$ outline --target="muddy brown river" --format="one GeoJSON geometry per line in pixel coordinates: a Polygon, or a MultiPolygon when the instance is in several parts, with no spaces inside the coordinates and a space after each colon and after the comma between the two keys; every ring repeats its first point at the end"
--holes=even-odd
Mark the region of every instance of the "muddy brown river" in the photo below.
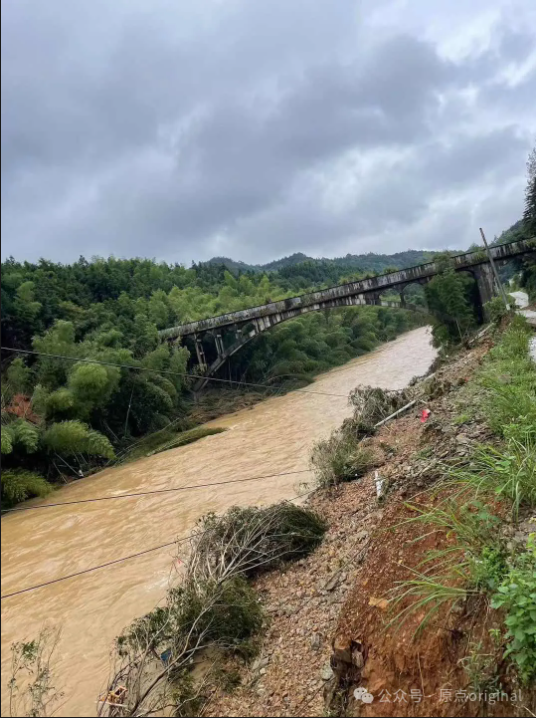
{"type": "MultiPolygon", "coordinates": [[[[359,384],[397,389],[406,386],[413,376],[425,373],[435,356],[426,327],[405,334],[373,352],[319,377],[307,390],[326,394],[295,392],[267,400],[248,409],[215,420],[212,425],[226,427],[225,433],[209,436],[193,444],[103,472],[55,492],[54,501],[73,501],[94,497],[215,482],[307,469],[312,443],[325,436],[352,412],[347,401],[348,392],[359,384]]],[[[11,514],[2,519],[2,595],[125,556],[187,534],[198,517],[209,511],[221,512],[234,504],[266,504],[295,496],[306,489],[299,485],[311,478],[310,472],[256,481],[171,493],[11,514]]],[[[55,684],[65,695],[57,716],[94,716],[98,693],[105,687],[111,664],[110,656],[113,640],[131,620],[152,609],[164,595],[170,579],[176,549],[169,548],[2,601],[2,715],[8,715],[5,688],[9,675],[11,642],[34,638],[45,624],[61,627],[61,636],[54,662],[55,684]]]]}

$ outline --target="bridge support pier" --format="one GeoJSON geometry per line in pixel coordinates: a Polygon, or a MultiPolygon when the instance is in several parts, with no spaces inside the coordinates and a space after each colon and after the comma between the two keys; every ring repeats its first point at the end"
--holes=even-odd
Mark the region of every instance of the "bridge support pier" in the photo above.
{"type": "Polygon", "coordinates": [[[473,274],[477,283],[479,297],[478,316],[480,323],[483,323],[486,319],[486,311],[484,307],[486,303],[490,301],[496,294],[494,277],[490,264],[483,264],[474,268],[473,274]]]}
{"type": "Polygon", "coordinates": [[[380,299],[381,293],[377,291],[375,292],[370,292],[365,295],[364,299],[366,304],[369,305],[379,305],[380,303],[380,299]]]}
{"type": "Polygon", "coordinates": [[[215,340],[216,348],[218,356],[222,357],[225,353],[225,351],[222,336],[219,332],[214,335],[215,340]]]}
{"type": "Polygon", "coordinates": [[[201,338],[197,335],[194,335],[194,340],[196,351],[198,362],[201,367],[206,367],[206,360],[201,338]]]}
{"type": "MultiPolygon", "coordinates": [[[[401,306],[411,307],[411,295],[404,296],[404,288],[412,283],[426,284],[442,270],[438,262],[433,261],[417,266],[399,270],[295,297],[291,297],[264,305],[180,325],[158,332],[161,341],[172,341],[186,337],[193,337],[198,361],[206,376],[200,378],[196,388],[202,388],[213,374],[221,369],[225,362],[256,336],[283,322],[312,311],[326,311],[333,308],[363,305],[392,306],[401,304],[381,299],[388,291],[402,291],[401,306]],[[206,336],[209,332],[213,335],[217,357],[213,356],[212,341],[209,355],[211,363],[208,367],[200,336],[206,336]],[[226,335],[223,341],[222,332],[226,335]]],[[[483,318],[483,306],[493,298],[496,293],[488,256],[480,250],[454,256],[452,262],[455,271],[469,272],[475,279],[473,303],[477,305],[481,322],[483,318]]],[[[490,255],[497,263],[535,253],[536,239],[525,239],[490,247],[490,255]]]]}

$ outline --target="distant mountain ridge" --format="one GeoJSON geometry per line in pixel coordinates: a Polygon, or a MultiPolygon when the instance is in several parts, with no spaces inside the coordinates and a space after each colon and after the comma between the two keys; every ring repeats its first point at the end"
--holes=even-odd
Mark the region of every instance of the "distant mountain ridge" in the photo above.
{"type": "Polygon", "coordinates": [[[244,272],[267,272],[278,271],[304,264],[330,266],[343,270],[381,271],[389,267],[404,268],[421,264],[432,259],[438,252],[415,250],[407,250],[389,255],[372,253],[357,255],[348,254],[344,257],[334,258],[313,258],[299,252],[265,264],[250,264],[225,257],[212,257],[206,264],[224,265],[231,273],[244,272]]]}

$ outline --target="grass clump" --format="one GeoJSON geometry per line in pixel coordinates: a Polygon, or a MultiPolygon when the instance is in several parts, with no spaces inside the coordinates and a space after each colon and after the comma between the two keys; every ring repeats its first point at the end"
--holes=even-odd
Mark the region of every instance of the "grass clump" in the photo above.
{"type": "Polygon", "coordinates": [[[354,409],[353,422],[357,424],[361,424],[373,428],[375,424],[379,422],[411,401],[414,393],[410,390],[387,390],[377,387],[364,386],[356,388],[350,393],[349,400],[354,409]]]}
{"type": "Polygon", "coordinates": [[[324,487],[335,486],[343,482],[353,481],[365,475],[376,463],[374,452],[370,449],[360,444],[359,440],[343,429],[333,431],[330,437],[317,443],[313,449],[311,460],[319,486],[324,487]]]}
{"type": "Polygon", "coordinates": [[[426,533],[418,536],[414,544],[435,533],[443,533],[447,539],[446,545],[440,549],[427,551],[424,560],[412,572],[412,578],[399,583],[395,590],[394,607],[408,604],[398,612],[391,623],[402,623],[417,611],[424,611],[424,617],[417,631],[423,630],[431,619],[443,605],[448,604],[451,609],[455,602],[466,599],[468,595],[481,592],[488,592],[497,588],[505,573],[507,565],[507,555],[503,543],[499,537],[500,519],[489,511],[485,503],[474,500],[460,505],[456,498],[451,498],[435,508],[429,509],[413,506],[408,506],[419,515],[403,523],[422,523],[427,529],[426,533]]]}
{"type": "Polygon", "coordinates": [[[522,506],[535,508],[536,504],[536,441],[531,437],[532,430],[522,425],[512,425],[512,430],[505,426],[505,431],[509,437],[508,441],[499,447],[485,446],[477,448],[469,464],[447,469],[447,483],[460,489],[460,493],[465,494],[469,493],[475,496],[494,494],[499,498],[507,498],[511,504],[513,515],[516,521],[522,506]]]}
{"type": "Polygon", "coordinates": [[[166,429],[161,430],[144,438],[137,442],[121,456],[120,463],[127,463],[165,451],[192,443],[206,436],[217,434],[226,430],[224,428],[216,427],[199,426],[178,433],[172,430],[166,429]]]}
{"type": "Polygon", "coordinates": [[[536,506],[536,454],[533,443],[524,444],[514,439],[500,447],[480,446],[468,465],[446,469],[446,478],[438,491],[449,490],[449,498],[434,508],[408,507],[418,514],[404,523],[421,523],[428,529],[417,538],[417,543],[433,533],[442,532],[446,539],[446,545],[441,549],[429,551],[411,578],[397,586],[395,605],[412,598],[411,603],[395,617],[401,621],[417,610],[427,609],[421,629],[443,604],[466,598],[471,593],[493,593],[506,578],[510,558],[500,531],[503,521],[497,513],[500,505],[511,507],[512,516],[516,521],[522,508],[536,506]],[[489,507],[495,507],[495,513],[489,507]]]}
{"type": "Polygon", "coordinates": [[[375,387],[360,387],[351,392],[349,400],[354,407],[354,412],[352,417],[344,421],[341,427],[333,432],[329,437],[315,444],[311,457],[311,461],[319,487],[329,487],[360,478],[376,465],[376,455],[362,440],[375,433],[375,424],[392,414],[411,400],[412,395],[411,391],[390,391],[375,387]]]}
{"type": "Polygon", "coordinates": [[[153,455],[165,451],[192,443],[199,440],[204,437],[221,433],[227,430],[221,427],[213,427],[201,426],[180,433],[167,442],[160,445],[151,451],[150,451],[148,455],[153,455]]]}

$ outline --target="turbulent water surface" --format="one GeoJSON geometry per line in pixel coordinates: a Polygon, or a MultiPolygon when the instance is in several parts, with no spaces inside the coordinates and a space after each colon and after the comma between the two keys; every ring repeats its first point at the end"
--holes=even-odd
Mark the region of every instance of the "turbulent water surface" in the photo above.
{"type": "MultiPolygon", "coordinates": [[[[312,443],[325,436],[351,413],[347,400],[348,392],[359,384],[401,389],[416,375],[424,374],[435,357],[428,328],[421,328],[405,334],[373,352],[321,376],[304,391],[289,393],[211,422],[229,430],[123,467],[111,469],[55,492],[54,501],[74,501],[95,497],[224,481],[307,469],[312,443]]],[[[265,504],[297,495],[311,475],[307,472],[261,480],[179,492],[15,513],[2,518],[2,594],[60,577],[168,542],[187,533],[199,516],[209,511],[221,512],[233,504],[265,504]]],[[[5,685],[9,677],[10,647],[12,642],[35,637],[45,622],[61,628],[61,636],[54,662],[57,688],[66,694],[57,715],[70,716],[95,716],[97,696],[106,684],[111,664],[110,654],[114,637],[134,618],[152,609],[166,592],[177,548],[168,548],[2,601],[2,675],[3,715],[7,715],[5,685]]]]}

